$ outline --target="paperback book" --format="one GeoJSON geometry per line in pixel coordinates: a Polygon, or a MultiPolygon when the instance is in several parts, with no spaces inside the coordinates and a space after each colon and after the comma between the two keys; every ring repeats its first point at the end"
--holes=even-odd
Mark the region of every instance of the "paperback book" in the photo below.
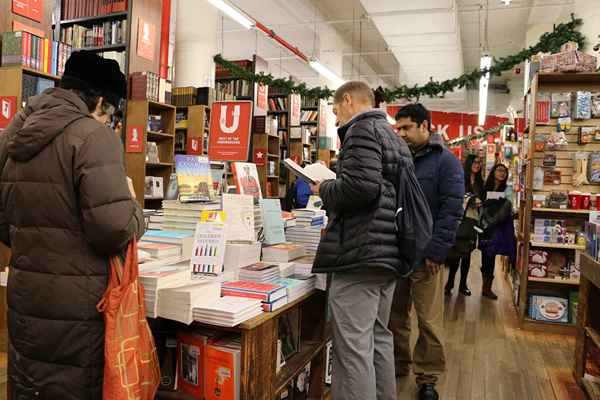
{"type": "Polygon", "coordinates": [[[270,245],[274,245],[284,243],[286,242],[284,223],[282,216],[281,203],[279,199],[261,199],[260,204],[262,209],[263,221],[263,232],[265,240],[265,244],[270,245]]]}
{"type": "Polygon", "coordinates": [[[206,201],[210,201],[214,194],[211,169],[208,157],[188,155],[176,155],[175,160],[178,186],[179,196],[179,200],[183,202],[206,201]]]}
{"type": "Polygon", "coordinates": [[[207,274],[216,275],[223,273],[223,266],[225,250],[225,228],[226,216],[224,212],[210,211],[202,211],[200,220],[197,224],[194,239],[193,253],[191,258],[192,274],[192,278],[196,278],[207,274]]]}
{"type": "Polygon", "coordinates": [[[225,229],[225,236],[227,241],[255,241],[254,222],[254,201],[253,197],[249,195],[233,194],[222,194],[223,211],[227,214],[227,223],[225,229]]]}
{"type": "Polygon", "coordinates": [[[256,164],[252,163],[234,162],[232,164],[232,170],[236,184],[238,194],[251,195],[257,200],[262,198],[261,187],[256,164]]]}

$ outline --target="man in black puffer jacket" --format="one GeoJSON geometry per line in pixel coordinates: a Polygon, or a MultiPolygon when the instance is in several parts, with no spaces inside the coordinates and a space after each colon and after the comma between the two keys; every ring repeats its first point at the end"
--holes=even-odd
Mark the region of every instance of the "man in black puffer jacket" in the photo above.
{"type": "Polygon", "coordinates": [[[402,156],[411,161],[411,154],[405,142],[394,133],[383,111],[373,110],[373,93],[363,82],[348,82],[337,90],[334,99],[334,110],[340,127],[338,132],[342,145],[337,164],[337,179],[323,182],[313,187],[313,193],[319,193],[330,216],[330,221],[317,253],[313,272],[332,273],[329,294],[329,300],[333,329],[333,360],[332,400],[396,400],[396,394],[393,351],[393,336],[388,327],[394,291],[401,264],[395,228],[396,196],[395,186],[398,163],[402,156]]]}

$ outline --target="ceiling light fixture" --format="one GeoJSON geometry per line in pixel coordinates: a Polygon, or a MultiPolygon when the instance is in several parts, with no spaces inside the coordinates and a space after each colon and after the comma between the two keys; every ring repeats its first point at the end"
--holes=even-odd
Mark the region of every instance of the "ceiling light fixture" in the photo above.
{"type": "Polygon", "coordinates": [[[502,3],[507,6],[509,6],[510,5],[512,0],[500,0],[501,2],[502,3]]]}
{"type": "Polygon", "coordinates": [[[313,57],[309,62],[310,67],[312,68],[321,75],[328,79],[333,85],[333,89],[337,89],[337,88],[345,83],[345,80],[340,77],[319,61],[313,57]]]}
{"type": "MultiPolygon", "coordinates": [[[[483,126],[485,125],[487,110],[488,90],[490,73],[488,72],[480,78],[479,89],[479,110],[478,125],[483,126]]],[[[487,70],[491,67],[492,59],[490,55],[485,55],[481,57],[480,64],[480,70],[487,70]]]]}
{"type": "Polygon", "coordinates": [[[226,15],[247,29],[252,29],[255,25],[255,21],[247,16],[242,12],[233,6],[229,4],[223,0],[207,0],[209,3],[220,10],[226,15]]]}

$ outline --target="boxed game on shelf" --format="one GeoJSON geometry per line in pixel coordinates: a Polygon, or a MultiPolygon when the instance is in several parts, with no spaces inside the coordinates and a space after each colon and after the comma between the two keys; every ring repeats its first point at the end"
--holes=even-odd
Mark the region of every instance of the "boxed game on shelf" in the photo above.
{"type": "Polygon", "coordinates": [[[555,296],[551,296],[532,294],[529,297],[529,317],[538,321],[560,323],[569,323],[569,300],[566,298],[555,296]]]}

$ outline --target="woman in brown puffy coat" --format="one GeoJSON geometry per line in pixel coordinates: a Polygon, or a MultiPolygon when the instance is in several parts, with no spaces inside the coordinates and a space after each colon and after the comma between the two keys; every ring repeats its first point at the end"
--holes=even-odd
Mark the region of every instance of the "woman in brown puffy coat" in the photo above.
{"type": "Polygon", "coordinates": [[[104,352],[104,323],[96,305],[106,289],[109,256],[120,252],[134,235],[140,236],[143,232],[143,215],[128,186],[124,169],[122,144],[116,135],[106,124],[125,93],[125,80],[116,63],[89,53],[73,53],[68,61],[60,86],[30,99],[28,105],[10,124],[0,145],[0,162],[4,161],[0,184],[0,239],[12,249],[12,256],[8,284],[9,382],[12,399],[98,400],[102,398],[104,352]]]}

